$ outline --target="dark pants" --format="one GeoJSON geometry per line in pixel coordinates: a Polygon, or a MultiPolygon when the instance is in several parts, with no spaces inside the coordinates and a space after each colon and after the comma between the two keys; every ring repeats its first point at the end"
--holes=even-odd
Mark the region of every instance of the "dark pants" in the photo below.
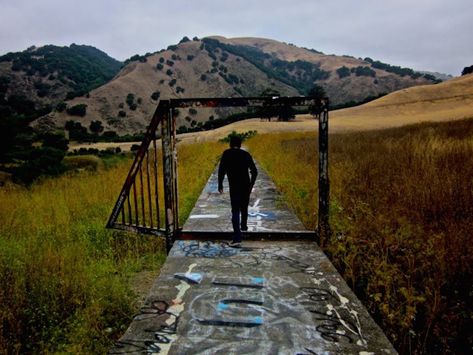
{"type": "Polygon", "coordinates": [[[248,211],[249,199],[249,187],[245,189],[234,189],[230,188],[230,193],[232,212],[232,224],[234,232],[233,242],[241,242],[241,231],[240,226],[245,229],[247,228],[248,211]],[[241,215],[241,223],[240,220],[240,213],[241,215]]]}

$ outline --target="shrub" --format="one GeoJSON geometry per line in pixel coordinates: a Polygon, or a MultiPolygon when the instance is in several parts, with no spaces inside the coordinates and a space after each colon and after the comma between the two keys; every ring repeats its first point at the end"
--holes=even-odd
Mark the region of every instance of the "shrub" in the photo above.
{"type": "Polygon", "coordinates": [[[91,132],[97,135],[103,131],[104,129],[104,128],[101,121],[99,120],[95,121],[91,121],[89,128],[90,128],[91,132]]]}
{"type": "Polygon", "coordinates": [[[188,42],[191,40],[186,36],[184,36],[179,42],[179,44],[188,42]]]}
{"type": "Polygon", "coordinates": [[[355,73],[357,77],[358,76],[369,76],[374,77],[376,76],[376,72],[370,68],[366,66],[359,66],[355,68],[351,68],[350,71],[355,73]]]}
{"type": "Polygon", "coordinates": [[[117,133],[114,131],[106,131],[102,134],[102,138],[108,139],[112,140],[118,137],[117,133]]]}
{"type": "Polygon", "coordinates": [[[160,96],[160,91],[156,91],[152,93],[151,98],[154,100],[158,100],[160,96]]]}
{"type": "Polygon", "coordinates": [[[187,55],[187,59],[188,61],[192,61],[194,59],[194,55],[187,55]]]}
{"type": "Polygon", "coordinates": [[[169,86],[172,87],[176,84],[177,80],[176,82],[176,79],[173,79],[169,81],[169,86]]]}
{"type": "Polygon", "coordinates": [[[133,93],[129,93],[126,98],[126,102],[128,106],[131,106],[134,102],[135,97],[133,93]]]}
{"type": "Polygon", "coordinates": [[[191,115],[195,116],[197,114],[197,110],[193,108],[189,108],[189,110],[188,110],[190,114],[191,115]]]}
{"type": "Polygon", "coordinates": [[[158,71],[159,70],[162,70],[163,69],[163,65],[161,63],[157,63],[156,67],[158,71]]]}
{"type": "Polygon", "coordinates": [[[159,63],[164,63],[165,59],[162,57],[159,58],[159,63]]]}
{"type": "Polygon", "coordinates": [[[66,103],[62,101],[63,102],[59,102],[56,106],[56,111],[61,112],[62,112],[67,108],[67,104],[66,103]]]}
{"type": "Polygon", "coordinates": [[[472,66],[466,67],[463,69],[461,74],[462,76],[465,75],[473,73],[473,64],[472,66]]]}
{"type": "Polygon", "coordinates": [[[126,117],[126,112],[124,110],[120,110],[118,113],[118,117],[122,117],[122,118],[126,117]]]}
{"type": "Polygon", "coordinates": [[[206,81],[207,77],[205,74],[201,74],[200,79],[200,80],[205,81],[206,81]]]}
{"type": "Polygon", "coordinates": [[[174,64],[175,63],[171,60],[166,60],[166,64],[169,66],[173,66],[174,64]]]}
{"type": "Polygon", "coordinates": [[[66,109],[66,111],[69,115],[74,116],[78,116],[82,117],[86,115],[87,104],[78,104],[66,109]]]}
{"type": "Polygon", "coordinates": [[[102,160],[98,157],[94,155],[78,155],[76,156],[68,156],[64,158],[64,165],[67,170],[83,170],[96,171],[102,164],[102,160]]]}
{"type": "Polygon", "coordinates": [[[65,129],[69,131],[69,135],[70,139],[75,140],[81,141],[87,138],[88,136],[87,128],[82,126],[81,122],[77,122],[70,120],[68,121],[67,121],[65,125],[65,129]]]}
{"type": "Polygon", "coordinates": [[[254,137],[257,133],[257,131],[255,130],[249,130],[251,131],[244,132],[238,133],[240,132],[233,131],[224,138],[223,138],[218,141],[225,143],[229,143],[232,137],[238,137],[240,138],[242,142],[249,139],[249,138],[254,137]]]}
{"type": "Polygon", "coordinates": [[[173,73],[171,69],[168,69],[166,72],[166,73],[168,76],[172,76],[173,73]]]}
{"type": "Polygon", "coordinates": [[[341,78],[342,78],[350,76],[351,73],[349,68],[345,66],[339,67],[336,71],[340,79],[341,78]]]}

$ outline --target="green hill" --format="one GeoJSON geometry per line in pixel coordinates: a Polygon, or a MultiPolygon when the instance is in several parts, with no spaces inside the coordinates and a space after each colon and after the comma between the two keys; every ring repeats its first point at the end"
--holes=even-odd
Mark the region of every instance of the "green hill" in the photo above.
{"type": "Polygon", "coordinates": [[[6,54],[0,57],[0,117],[18,114],[23,115],[33,115],[38,109],[42,113],[49,110],[61,101],[85,94],[111,80],[120,70],[122,63],[112,58],[105,53],[91,46],[73,44],[68,47],[49,45],[37,48],[31,47],[25,51],[6,54]]]}

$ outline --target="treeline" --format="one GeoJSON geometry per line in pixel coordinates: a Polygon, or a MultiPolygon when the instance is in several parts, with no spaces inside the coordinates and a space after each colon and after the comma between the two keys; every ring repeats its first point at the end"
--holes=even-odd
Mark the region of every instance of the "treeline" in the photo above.
{"type": "Polygon", "coordinates": [[[250,111],[246,112],[243,112],[232,114],[226,117],[219,118],[215,118],[211,115],[208,120],[204,122],[196,122],[190,127],[184,126],[180,126],[177,130],[177,134],[192,132],[196,132],[210,130],[214,129],[239,121],[246,119],[258,117],[257,113],[250,111]]]}
{"type": "Polygon", "coordinates": [[[29,125],[31,121],[23,116],[11,116],[0,119],[0,170],[11,174],[14,181],[28,185],[40,176],[45,175],[58,175],[65,171],[62,161],[68,148],[68,142],[64,135],[59,133],[51,133],[41,134],[35,133],[29,125]]]}
{"type": "Polygon", "coordinates": [[[375,61],[368,57],[363,60],[369,62],[373,68],[379,69],[388,72],[394,73],[402,77],[409,76],[414,79],[418,78],[423,77],[428,80],[435,82],[441,82],[436,77],[428,73],[424,74],[417,72],[412,69],[398,66],[394,66],[380,61],[375,61]]]}
{"type": "MultiPolygon", "coordinates": [[[[58,80],[72,88],[72,91],[68,93],[67,99],[82,95],[99,86],[104,84],[113,78],[117,74],[121,67],[122,63],[110,57],[105,53],[91,46],[73,44],[68,47],[61,47],[52,45],[48,45],[38,48],[32,47],[23,52],[9,53],[0,57],[0,62],[12,62],[12,71],[23,71],[30,76],[37,75],[52,80],[58,80]]],[[[50,87],[45,83],[39,83],[40,87],[39,90],[42,95],[46,96],[50,87]]]]}
{"type": "Polygon", "coordinates": [[[105,131],[101,121],[97,120],[90,123],[89,128],[82,126],[81,122],[70,120],[65,123],[65,129],[69,134],[69,139],[79,142],[127,142],[142,141],[144,137],[144,133],[127,134],[120,136],[114,131],[105,131]]]}
{"type": "Polygon", "coordinates": [[[321,69],[319,64],[299,60],[292,62],[281,60],[250,46],[225,44],[215,39],[209,38],[204,38],[201,49],[206,49],[212,59],[216,60],[215,50],[217,49],[231,53],[238,57],[241,57],[254,65],[269,77],[296,88],[302,94],[307,94],[317,80],[323,80],[329,78],[330,72],[321,69]]]}

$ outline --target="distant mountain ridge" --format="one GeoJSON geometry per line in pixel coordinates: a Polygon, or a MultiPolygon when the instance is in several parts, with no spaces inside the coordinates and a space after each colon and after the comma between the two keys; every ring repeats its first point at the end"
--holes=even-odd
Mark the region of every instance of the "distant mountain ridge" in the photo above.
{"type": "MultiPolygon", "coordinates": [[[[268,88],[286,96],[305,95],[314,84],[322,86],[334,105],[356,103],[407,87],[438,82],[434,76],[387,64],[367,58],[363,59],[346,56],[327,55],[315,50],[263,38],[225,38],[218,35],[201,39],[184,37],[178,44],[169,46],[166,50],[134,56],[125,62],[123,67],[113,79],[90,91],[85,96],[77,97],[60,104],[59,109],[39,120],[39,126],[63,128],[67,121],[73,120],[88,128],[93,121],[100,121],[106,131],[112,131],[122,134],[143,131],[149,122],[159,99],[185,97],[209,97],[256,96],[268,88]]],[[[203,122],[227,115],[230,111],[217,110],[179,112],[178,127],[198,128],[203,122]]]]}

